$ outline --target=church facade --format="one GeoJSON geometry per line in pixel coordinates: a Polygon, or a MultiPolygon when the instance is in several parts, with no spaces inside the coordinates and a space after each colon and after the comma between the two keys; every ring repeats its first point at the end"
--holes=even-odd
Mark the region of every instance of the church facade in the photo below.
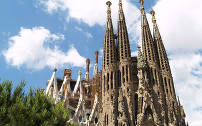
{"type": "Polygon", "coordinates": [[[56,78],[56,70],[55,68],[52,78],[47,83],[46,93],[55,99],[55,102],[62,101],[66,107],[70,110],[70,114],[69,122],[75,122],[79,125],[96,126],[189,126],[185,122],[185,115],[183,107],[180,103],[179,99],[176,96],[173,79],[166,52],[160,33],[155,16],[155,11],[151,11],[153,26],[153,35],[151,32],[144,8],[144,4],[143,0],[140,0],[141,8],[140,7],[141,15],[142,50],[138,45],[138,56],[134,57],[131,56],[131,50],[126,23],[121,0],[119,0],[119,5],[117,27],[117,33],[114,33],[111,15],[111,2],[107,1],[107,17],[104,40],[103,53],[102,70],[98,71],[98,51],[95,52],[95,62],[92,79],[89,78],[89,71],[90,59],[86,59],[86,69],[85,78],[81,78],[81,72],[79,72],[78,79],[73,81],[71,78],[71,69],[65,69],[63,79],[56,78]]]}

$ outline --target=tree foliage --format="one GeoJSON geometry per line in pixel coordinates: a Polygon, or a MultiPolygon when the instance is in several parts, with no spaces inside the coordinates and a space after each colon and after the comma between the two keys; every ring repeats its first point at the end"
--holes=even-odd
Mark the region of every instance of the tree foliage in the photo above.
{"type": "Polygon", "coordinates": [[[19,85],[13,89],[12,90],[13,85],[11,81],[3,81],[5,82],[0,82],[0,125],[11,126],[65,126],[70,125],[67,123],[68,115],[68,110],[64,109],[63,103],[59,103],[55,105],[53,99],[44,94],[44,90],[40,89],[33,90],[32,87],[26,95],[24,91],[25,83],[23,80],[20,85],[19,85]]]}

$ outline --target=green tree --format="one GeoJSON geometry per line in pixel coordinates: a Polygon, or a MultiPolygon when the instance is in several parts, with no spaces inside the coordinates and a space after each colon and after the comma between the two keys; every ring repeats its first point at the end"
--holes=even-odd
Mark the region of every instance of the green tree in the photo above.
{"type": "Polygon", "coordinates": [[[11,81],[3,81],[5,82],[0,82],[0,126],[53,126],[67,126],[71,125],[67,123],[68,117],[68,110],[65,109],[62,103],[59,103],[55,105],[53,99],[44,94],[44,90],[40,89],[33,90],[32,87],[26,95],[24,91],[25,84],[24,80],[16,87],[12,90],[13,85],[11,81]]]}

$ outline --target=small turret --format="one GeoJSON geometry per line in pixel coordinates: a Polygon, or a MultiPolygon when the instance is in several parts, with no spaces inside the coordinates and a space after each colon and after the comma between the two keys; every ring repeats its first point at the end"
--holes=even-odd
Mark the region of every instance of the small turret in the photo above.
{"type": "Polygon", "coordinates": [[[99,53],[96,49],[95,54],[95,64],[98,64],[98,55],[99,53]]]}
{"type": "Polygon", "coordinates": [[[89,81],[89,71],[90,63],[90,59],[88,57],[86,60],[86,72],[85,77],[86,81],[89,81]]]}
{"type": "Polygon", "coordinates": [[[96,49],[95,54],[95,63],[93,73],[93,77],[97,75],[98,73],[98,55],[99,53],[96,49]]]}

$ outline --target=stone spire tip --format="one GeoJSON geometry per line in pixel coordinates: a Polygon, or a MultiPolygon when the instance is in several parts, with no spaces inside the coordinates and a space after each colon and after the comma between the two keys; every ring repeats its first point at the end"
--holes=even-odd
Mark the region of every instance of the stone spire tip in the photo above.
{"type": "Polygon", "coordinates": [[[108,5],[109,8],[112,4],[109,0],[108,2],[107,0],[106,5],[108,5]]]}
{"type": "Polygon", "coordinates": [[[141,7],[142,6],[144,5],[144,0],[140,0],[141,7]]]}
{"type": "Polygon", "coordinates": [[[155,16],[155,12],[156,11],[152,10],[151,9],[150,14],[152,14],[152,16],[155,16]]]}
{"type": "Polygon", "coordinates": [[[122,0],[119,0],[119,6],[122,6],[122,0]]]}
{"type": "Polygon", "coordinates": [[[78,73],[80,76],[82,73],[80,69],[78,73]]]}
{"type": "Polygon", "coordinates": [[[95,63],[98,63],[98,55],[99,53],[97,49],[95,52],[95,63]]]}
{"type": "Polygon", "coordinates": [[[86,64],[90,64],[90,59],[88,57],[86,60],[86,64]]]}
{"type": "Polygon", "coordinates": [[[109,7],[113,4],[109,1],[107,1],[106,4],[108,7],[107,13],[108,17],[111,17],[111,8],[109,7]]]}
{"type": "Polygon", "coordinates": [[[141,13],[144,14],[145,14],[144,9],[144,0],[140,0],[141,8],[141,13]]]}
{"type": "Polygon", "coordinates": [[[56,66],[54,69],[54,72],[58,71],[57,70],[56,66]]]}
{"type": "Polygon", "coordinates": [[[155,23],[156,23],[155,12],[154,10],[151,10],[150,13],[152,16],[152,22],[155,23]]]}
{"type": "Polygon", "coordinates": [[[86,60],[86,72],[89,72],[90,60],[88,57],[86,60]]]}

